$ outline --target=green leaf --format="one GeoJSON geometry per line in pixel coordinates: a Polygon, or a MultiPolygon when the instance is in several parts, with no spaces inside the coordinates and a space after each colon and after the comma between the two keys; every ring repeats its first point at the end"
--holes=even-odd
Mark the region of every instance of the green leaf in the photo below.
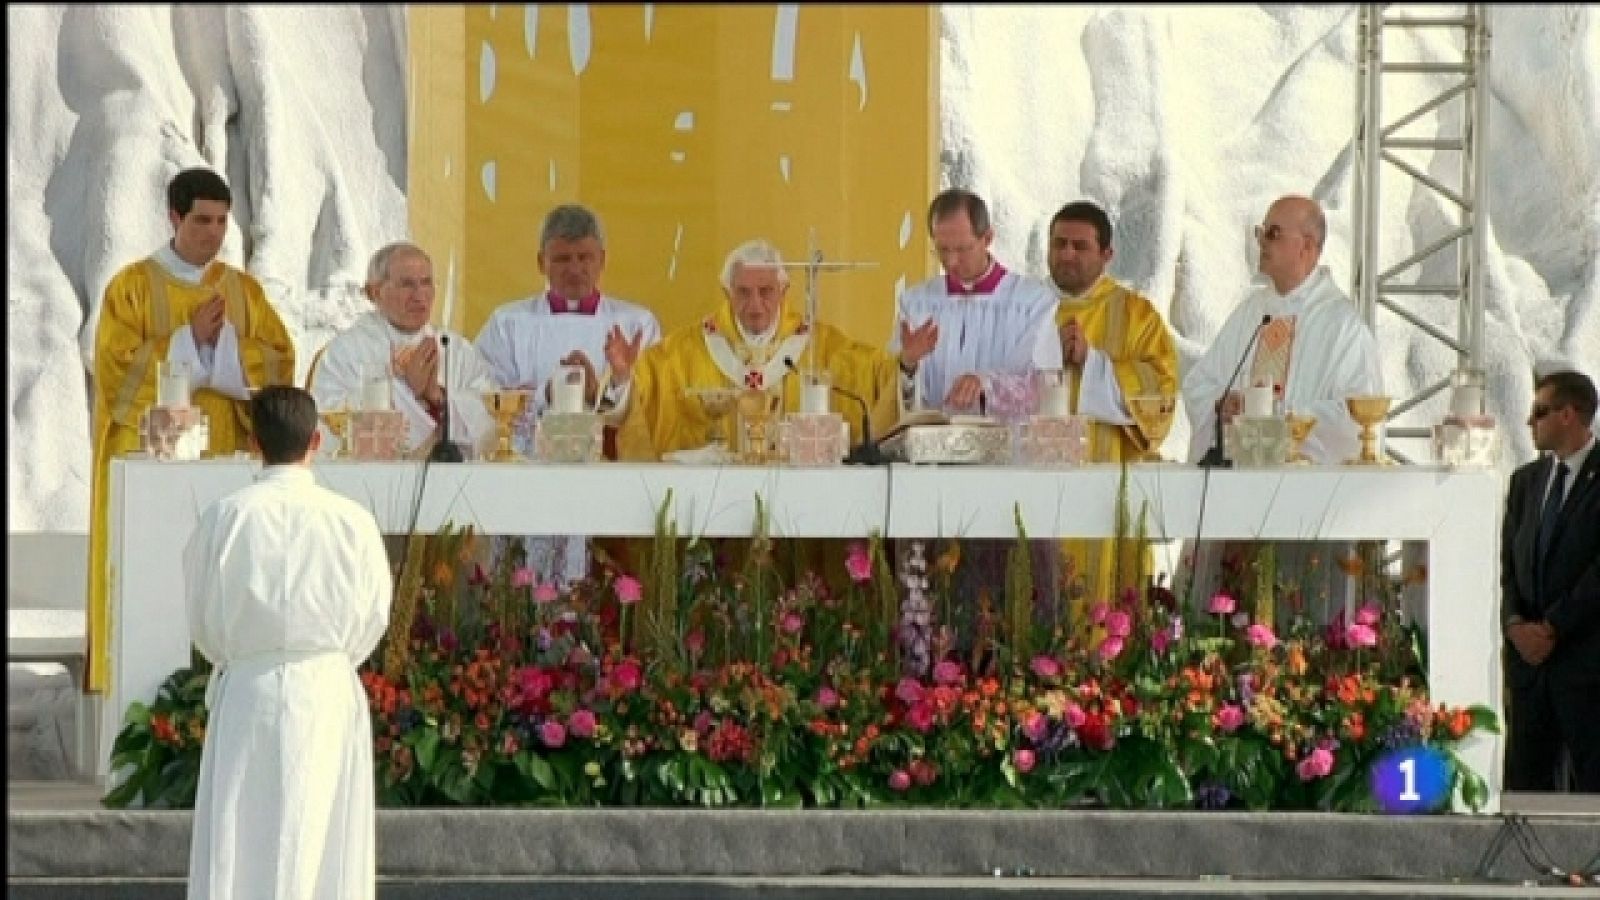
{"type": "Polygon", "coordinates": [[[417,735],[413,745],[418,767],[425,771],[433,769],[436,761],[440,738],[439,733],[433,727],[428,727],[413,733],[417,735]]]}

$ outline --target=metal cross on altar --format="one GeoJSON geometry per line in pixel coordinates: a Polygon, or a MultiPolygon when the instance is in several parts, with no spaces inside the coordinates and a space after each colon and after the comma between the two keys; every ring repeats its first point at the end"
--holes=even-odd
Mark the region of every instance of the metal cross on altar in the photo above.
{"type": "MultiPolygon", "coordinates": [[[[823,272],[833,272],[875,268],[879,265],[875,262],[852,262],[826,261],[817,243],[815,228],[810,230],[808,259],[804,262],[786,262],[781,265],[786,269],[804,269],[806,274],[806,320],[808,329],[814,327],[817,321],[818,303],[817,291],[819,274],[823,272]]],[[[815,358],[815,341],[808,340],[806,345],[807,369],[808,376],[816,371],[815,358]]]]}

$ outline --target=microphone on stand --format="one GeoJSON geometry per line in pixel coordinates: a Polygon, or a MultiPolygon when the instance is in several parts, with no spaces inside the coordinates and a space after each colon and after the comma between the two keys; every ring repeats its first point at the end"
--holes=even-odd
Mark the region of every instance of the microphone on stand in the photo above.
{"type": "MultiPolygon", "coordinates": [[[[830,389],[850,399],[861,407],[861,443],[851,448],[844,460],[845,464],[860,465],[887,465],[889,461],[882,452],[878,444],[872,439],[868,405],[860,396],[830,383],[830,389]]],[[[797,375],[801,374],[791,357],[785,356],[784,365],[793,373],[797,375]]]]}
{"type": "Polygon", "coordinates": [[[441,410],[439,423],[441,436],[432,449],[429,458],[429,462],[459,463],[464,461],[464,454],[460,446],[450,439],[450,423],[448,385],[449,381],[448,350],[449,337],[445,334],[440,334],[441,359],[440,364],[443,370],[446,396],[441,410]]]}
{"type": "Polygon", "coordinates": [[[1272,319],[1271,314],[1265,314],[1257,325],[1222,394],[1218,401],[1214,421],[1214,442],[1197,465],[1203,468],[1231,468],[1233,464],[1231,459],[1227,457],[1224,447],[1224,428],[1222,408],[1238,377],[1246,360],[1250,358],[1251,351],[1262,330],[1272,319]]]}

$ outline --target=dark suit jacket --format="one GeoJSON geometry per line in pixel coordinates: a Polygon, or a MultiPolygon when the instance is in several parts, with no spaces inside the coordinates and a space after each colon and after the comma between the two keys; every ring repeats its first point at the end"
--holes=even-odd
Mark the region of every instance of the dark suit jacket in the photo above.
{"type": "Polygon", "coordinates": [[[1568,476],[1575,479],[1560,513],[1544,565],[1543,596],[1535,596],[1534,555],[1544,490],[1554,463],[1549,455],[1516,469],[1511,478],[1502,530],[1502,626],[1514,616],[1530,621],[1548,621],[1558,634],[1554,651],[1541,667],[1525,664],[1507,639],[1507,681],[1514,687],[1530,687],[1541,674],[1562,686],[1592,683],[1600,690],[1600,444],[1591,450],[1580,471],[1568,476]]]}

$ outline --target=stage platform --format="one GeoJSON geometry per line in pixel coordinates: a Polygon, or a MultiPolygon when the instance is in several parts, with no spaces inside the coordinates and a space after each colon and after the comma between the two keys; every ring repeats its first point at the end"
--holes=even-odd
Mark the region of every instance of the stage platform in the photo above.
{"type": "MultiPolygon", "coordinates": [[[[1474,875],[1504,822],[1499,816],[1386,817],[1306,813],[861,811],[857,812],[719,811],[665,809],[545,810],[379,810],[377,848],[381,898],[629,898],[890,898],[905,895],[953,897],[1415,897],[1600,896],[1600,888],[1544,887],[1516,844],[1506,847],[1487,880],[1474,875]]],[[[8,896],[35,900],[181,898],[187,864],[190,812],[103,810],[91,786],[57,783],[8,784],[8,896]]],[[[1559,797],[1549,813],[1529,815],[1534,850],[1564,869],[1584,869],[1600,854],[1600,814],[1559,811],[1559,797]]]]}

